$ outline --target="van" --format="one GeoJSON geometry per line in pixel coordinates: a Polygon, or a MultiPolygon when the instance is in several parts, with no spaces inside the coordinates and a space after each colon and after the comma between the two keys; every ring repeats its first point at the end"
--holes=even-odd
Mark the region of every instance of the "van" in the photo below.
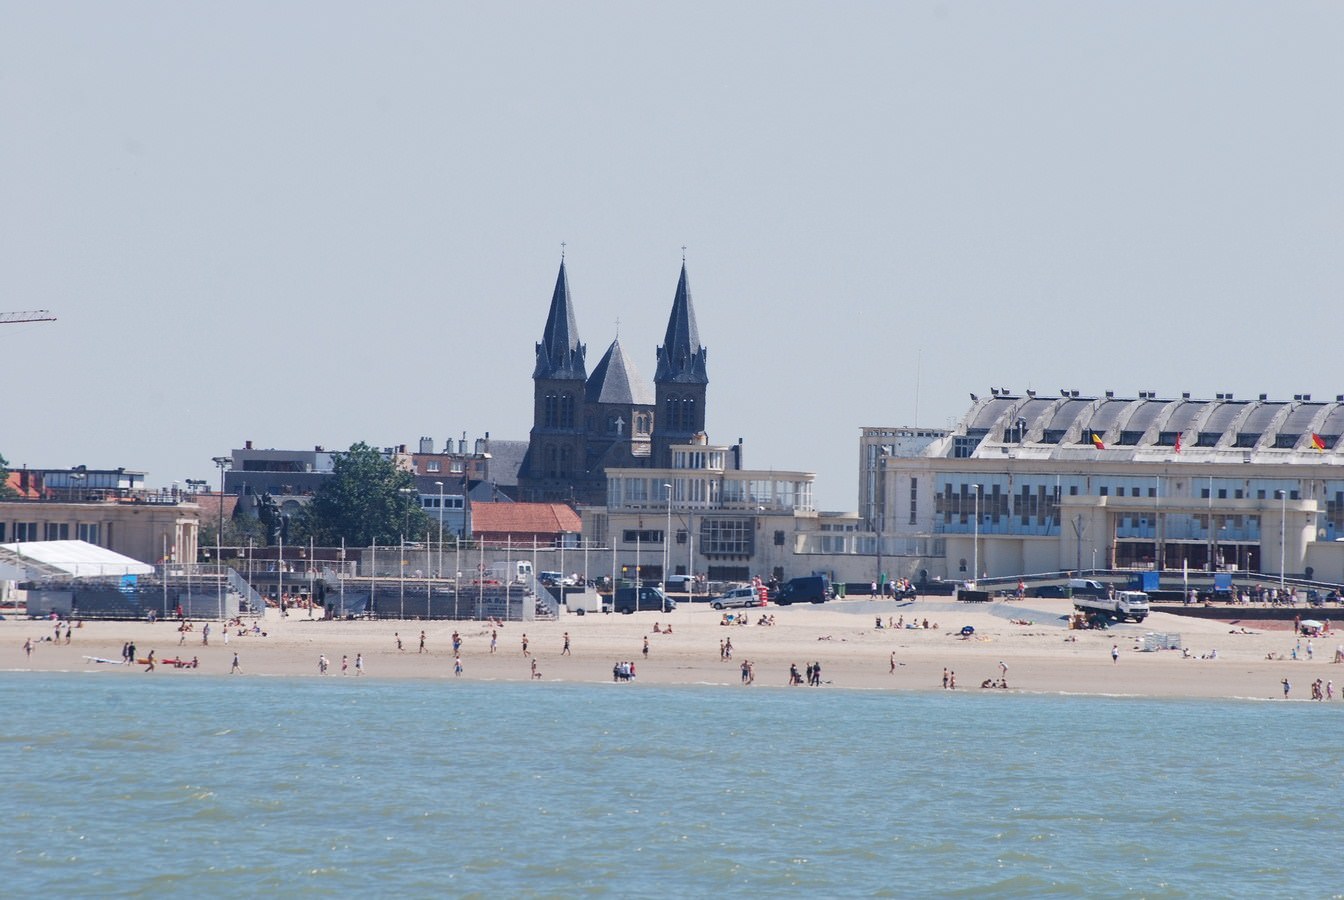
{"type": "Polygon", "coordinates": [[[1069,589],[1074,596],[1081,596],[1104,597],[1109,595],[1111,589],[1102,582],[1090,579],[1073,578],[1069,580],[1069,589]]]}
{"type": "Polygon", "coordinates": [[[642,587],[621,587],[616,589],[613,604],[613,612],[624,614],[632,614],[637,611],[648,610],[669,613],[676,609],[676,603],[658,588],[641,586],[642,587]]]}
{"type": "Polygon", "coordinates": [[[695,576],[689,575],[667,575],[664,587],[666,591],[682,593],[689,593],[695,576]]]}
{"type": "Polygon", "coordinates": [[[797,602],[825,603],[830,597],[830,583],[826,575],[813,575],[793,578],[783,584],[780,588],[775,599],[776,603],[782,606],[797,602]]]}
{"type": "Polygon", "coordinates": [[[530,582],[532,578],[533,570],[531,562],[524,560],[492,562],[487,570],[487,578],[501,583],[517,583],[522,584],[530,582]]]}

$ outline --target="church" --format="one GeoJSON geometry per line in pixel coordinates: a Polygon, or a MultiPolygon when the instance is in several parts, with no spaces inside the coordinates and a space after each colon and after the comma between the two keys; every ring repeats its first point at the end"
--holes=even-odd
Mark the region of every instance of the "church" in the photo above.
{"type": "Polygon", "coordinates": [[[562,258],[541,342],[536,344],[533,421],[527,452],[518,475],[518,499],[537,502],[560,501],[603,507],[607,500],[607,469],[666,468],[671,466],[671,446],[689,443],[704,432],[707,351],[700,342],[684,258],[662,346],[658,347],[653,389],[645,382],[617,336],[590,374],[587,369],[585,345],[581,343],[565,263],[562,258]]]}

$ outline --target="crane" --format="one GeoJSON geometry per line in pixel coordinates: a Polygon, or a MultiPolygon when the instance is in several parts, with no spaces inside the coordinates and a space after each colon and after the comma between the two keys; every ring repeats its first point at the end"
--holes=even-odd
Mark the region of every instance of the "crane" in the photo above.
{"type": "Polygon", "coordinates": [[[9,324],[31,322],[55,321],[56,317],[49,310],[33,310],[35,311],[0,312],[0,324],[9,324]]]}

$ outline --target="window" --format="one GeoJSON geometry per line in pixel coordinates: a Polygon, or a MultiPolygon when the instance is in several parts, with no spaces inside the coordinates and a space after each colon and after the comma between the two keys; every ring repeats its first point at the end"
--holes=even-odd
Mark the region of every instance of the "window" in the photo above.
{"type": "Polygon", "coordinates": [[[16,522],[14,525],[14,541],[19,542],[38,540],[38,527],[36,522],[16,522]]]}
{"type": "Polygon", "coordinates": [[[628,529],[623,531],[623,541],[629,544],[638,543],[642,544],[651,543],[661,544],[664,540],[664,533],[662,530],[644,529],[628,529]]]}
{"type": "Polygon", "coordinates": [[[45,528],[45,540],[69,540],[69,523],[46,523],[45,528]]]}
{"type": "Polygon", "coordinates": [[[429,460],[426,465],[426,471],[432,474],[441,472],[441,463],[437,460],[429,460]]]}
{"type": "Polygon", "coordinates": [[[774,542],[775,546],[783,546],[785,543],[785,531],[781,530],[776,530],[774,533],[774,542]]]}
{"type": "MultiPolygon", "coordinates": [[[[79,524],[77,527],[77,535],[79,540],[94,544],[99,544],[99,533],[100,529],[99,524],[79,524]]],[[[3,526],[0,524],[0,540],[3,540],[3,526]]]]}
{"type": "Polygon", "coordinates": [[[917,521],[917,479],[912,476],[910,486],[909,509],[909,525],[915,525],[917,521]]]}
{"type": "Polygon", "coordinates": [[[750,556],[754,548],[754,524],[752,519],[703,519],[700,524],[700,548],[705,555],[736,556],[750,556]]]}
{"type": "Polygon", "coordinates": [[[553,392],[547,394],[544,399],[543,406],[543,423],[544,427],[552,428],[557,426],[559,418],[559,403],[557,395],[553,392]]]}
{"type": "Polygon", "coordinates": [[[462,460],[450,460],[450,474],[462,474],[464,470],[464,465],[462,460]]]}
{"type": "Polygon", "coordinates": [[[1100,486],[1099,489],[1099,496],[1103,497],[1108,496],[1109,488],[1106,486],[1100,486]]]}

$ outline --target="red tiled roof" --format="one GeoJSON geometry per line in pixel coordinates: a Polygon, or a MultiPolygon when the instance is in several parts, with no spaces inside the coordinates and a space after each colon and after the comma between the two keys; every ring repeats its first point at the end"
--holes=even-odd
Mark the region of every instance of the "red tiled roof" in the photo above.
{"type": "Polygon", "coordinates": [[[478,502],[471,505],[472,530],[476,533],[514,533],[545,534],[578,533],[582,531],[581,519],[573,509],[562,503],[514,503],[478,502]]]}

